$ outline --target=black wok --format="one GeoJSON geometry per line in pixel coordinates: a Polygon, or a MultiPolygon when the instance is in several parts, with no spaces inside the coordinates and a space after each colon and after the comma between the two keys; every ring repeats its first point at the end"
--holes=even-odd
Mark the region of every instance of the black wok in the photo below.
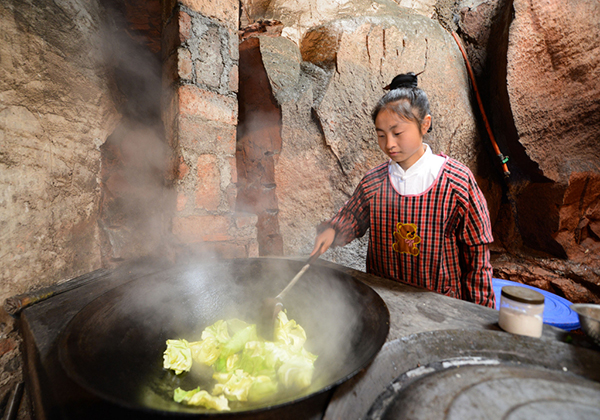
{"type": "MultiPolygon", "coordinates": [[[[102,399],[130,410],[170,416],[223,416],[215,411],[178,404],[172,400],[173,390],[179,386],[185,389],[199,387],[212,391],[207,383],[199,383],[203,377],[190,372],[179,376],[162,368],[162,356],[168,339],[199,340],[202,330],[220,319],[238,318],[254,324],[259,320],[261,302],[265,296],[274,296],[302,266],[302,262],[280,259],[259,258],[231,260],[176,267],[126,283],[102,295],[83,308],[70,322],[61,335],[59,346],[60,361],[67,375],[81,386],[102,399]]],[[[385,342],[389,329],[389,312],[382,299],[369,287],[347,274],[331,268],[314,265],[287,296],[284,303],[290,319],[295,319],[306,331],[308,338],[305,347],[318,356],[312,386],[293,395],[282,395],[273,401],[233,409],[231,415],[247,418],[272,410],[294,409],[296,404],[315,398],[352,377],[372,360],[385,342]]]]}

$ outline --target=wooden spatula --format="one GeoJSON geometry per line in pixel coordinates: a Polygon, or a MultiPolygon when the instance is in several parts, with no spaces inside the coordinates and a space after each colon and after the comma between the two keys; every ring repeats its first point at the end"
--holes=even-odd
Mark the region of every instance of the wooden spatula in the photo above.
{"type": "Polygon", "coordinates": [[[277,320],[279,312],[283,309],[283,298],[309,268],[311,264],[315,262],[321,255],[321,247],[319,250],[308,259],[307,262],[282,291],[274,298],[268,298],[263,301],[261,313],[261,320],[257,326],[259,329],[259,333],[266,339],[272,341],[273,337],[275,322],[277,320]]]}

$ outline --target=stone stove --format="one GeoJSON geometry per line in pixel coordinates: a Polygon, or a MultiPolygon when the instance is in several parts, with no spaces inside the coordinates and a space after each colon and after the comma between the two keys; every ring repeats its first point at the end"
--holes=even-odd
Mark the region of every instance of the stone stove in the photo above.
{"type": "Polygon", "coordinates": [[[496,419],[561,418],[596,419],[600,413],[600,353],[595,351],[558,342],[515,336],[496,331],[445,330],[414,334],[386,344],[365,374],[339,386],[328,408],[325,419],[344,418],[354,414],[366,420],[430,419],[471,419],[475,418],[496,419]]]}
{"type": "MultiPolygon", "coordinates": [[[[579,413],[596,415],[600,409],[600,354],[586,338],[576,337],[573,345],[564,342],[568,332],[545,325],[542,339],[514,336],[501,331],[497,326],[498,311],[376,277],[325,261],[318,263],[349,273],[370,286],[383,298],[390,311],[390,331],[387,342],[369,367],[331,392],[325,393],[321,399],[304,408],[300,418],[308,420],[350,418],[377,419],[438,419],[442,413],[450,413],[450,418],[495,418],[508,406],[525,410],[534,409],[552,413],[557,403],[577,408],[579,413]],[[510,405],[515,397],[523,400],[521,406],[510,405]],[[420,402],[412,405],[406,404],[407,400],[420,402]]],[[[165,268],[155,261],[140,265],[126,264],[114,270],[103,270],[72,280],[73,285],[80,285],[22,310],[20,316],[26,356],[26,383],[34,406],[35,418],[65,420],[80,418],[154,418],[150,413],[133,413],[106,403],[80,388],[66,376],[58,359],[58,337],[71,318],[88,303],[103,293],[127,281],[154,273],[165,268]]]]}

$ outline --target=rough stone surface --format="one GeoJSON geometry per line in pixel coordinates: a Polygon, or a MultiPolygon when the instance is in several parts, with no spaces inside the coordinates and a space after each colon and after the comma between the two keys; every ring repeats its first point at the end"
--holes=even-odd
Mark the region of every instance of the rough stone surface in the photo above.
{"type": "Polygon", "coordinates": [[[499,18],[508,6],[510,0],[469,0],[461,2],[457,11],[460,15],[457,30],[461,35],[468,53],[470,63],[475,74],[480,78],[483,72],[488,70],[484,67],[488,66],[489,60],[495,58],[490,56],[494,52],[489,44],[492,42],[497,42],[502,35],[494,32],[498,24],[499,18]]]}
{"type": "Polygon", "coordinates": [[[437,0],[395,0],[399,5],[406,8],[430,18],[435,15],[436,10],[437,0]]]}
{"type": "Polygon", "coordinates": [[[313,85],[309,76],[301,70],[302,62],[298,46],[292,41],[283,37],[277,38],[260,36],[260,53],[271,84],[271,90],[281,109],[281,141],[280,152],[274,155],[274,182],[276,188],[278,208],[277,219],[279,223],[281,236],[286,238],[282,244],[284,255],[298,255],[307,254],[312,248],[315,232],[315,226],[329,216],[334,206],[331,185],[338,183],[334,180],[339,178],[339,171],[331,153],[323,149],[322,135],[317,125],[312,119],[313,85]]]}
{"type": "Polygon", "coordinates": [[[173,232],[179,240],[185,243],[207,242],[226,241],[232,238],[229,233],[230,219],[224,216],[219,216],[208,215],[204,216],[192,216],[177,218],[173,219],[173,232]]]}
{"type": "Polygon", "coordinates": [[[530,256],[520,256],[505,252],[499,254],[492,252],[492,264],[494,268],[494,277],[511,280],[543,289],[565,298],[573,303],[600,303],[600,270],[588,265],[579,263],[569,260],[564,260],[544,258],[534,258],[530,256]]]}
{"type": "Polygon", "coordinates": [[[257,255],[256,218],[251,227],[240,227],[236,206],[238,177],[235,157],[236,151],[236,131],[238,120],[238,101],[235,95],[238,89],[239,47],[237,32],[238,22],[238,2],[216,3],[210,0],[185,0],[175,4],[165,24],[165,43],[169,48],[164,54],[166,82],[162,84],[168,89],[164,99],[163,118],[175,156],[175,182],[177,216],[173,220],[171,231],[173,235],[172,249],[175,254],[214,253],[222,257],[237,258],[257,255]]]}
{"type": "Polygon", "coordinates": [[[195,63],[196,75],[197,80],[201,80],[206,85],[213,88],[218,88],[221,82],[221,77],[224,67],[223,60],[221,56],[221,41],[218,32],[216,28],[209,28],[203,35],[198,46],[198,58],[195,63]]]}
{"type": "Polygon", "coordinates": [[[221,177],[220,170],[216,156],[211,154],[199,155],[196,166],[198,183],[196,189],[196,197],[195,204],[196,208],[200,208],[211,211],[217,210],[221,200],[221,177]]]}
{"type": "Polygon", "coordinates": [[[175,217],[173,221],[173,232],[180,242],[175,247],[178,258],[183,258],[187,255],[193,256],[199,253],[208,254],[213,254],[218,257],[225,258],[258,257],[257,241],[248,239],[257,237],[256,227],[257,223],[257,215],[239,212],[234,214],[175,217]]]}
{"type": "MultiPolygon", "coordinates": [[[[261,37],[261,52],[274,95],[282,107],[282,151],[276,162],[276,179],[280,221],[285,254],[305,253],[311,250],[317,224],[333,215],[348,198],[366,171],[386,159],[377,146],[370,111],[384,92],[382,88],[399,72],[424,72],[420,77],[420,84],[428,93],[432,106],[434,131],[425,139],[437,153],[444,153],[469,165],[480,178],[486,178],[490,166],[482,148],[470,102],[468,81],[463,61],[454,40],[435,22],[413,13],[399,11],[393,16],[361,17],[337,20],[310,30],[301,42],[299,55],[292,40],[261,37]]],[[[354,267],[364,267],[364,240],[336,252],[352,258],[354,267]]],[[[491,206],[499,204],[500,190],[498,185],[482,183],[491,206]]],[[[342,255],[331,257],[339,262],[342,255]]]]}
{"type": "Polygon", "coordinates": [[[566,258],[567,254],[562,246],[554,238],[554,233],[558,231],[560,222],[559,212],[565,191],[565,185],[549,182],[529,182],[521,187],[518,192],[514,194],[515,208],[518,215],[517,222],[519,231],[525,245],[531,248],[557,257],[566,258]]]}
{"type": "Polygon", "coordinates": [[[559,212],[560,220],[555,239],[563,247],[570,261],[586,264],[591,267],[600,267],[600,173],[577,173],[572,175],[565,193],[562,205],[559,212]]]}
{"type": "Polygon", "coordinates": [[[532,257],[542,254],[564,258],[588,267],[592,273],[598,266],[598,251],[594,217],[598,187],[596,179],[598,175],[598,92],[600,85],[597,81],[599,68],[598,51],[598,2],[582,2],[564,7],[543,1],[521,2],[514,2],[503,0],[463,0],[458,7],[461,18],[458,25],[474,68],[493,129],[502,150],[509,156],[510,177],[506,182],[506,196],[494,229],[497,248],[504,246],[506,251],[532,257]]]}
{"type": "Polygon", "coordinates": [[[0,272],[0,302],[12,295],[91,271],[100,266],[100,244],[96,222],[99,196],[100,146],[114,128],[119,116],[113,103],[106,76],[98,70],[102,58],[96,32],[100,24],[102,10],[97,2],[72,2],[66,11],[50,1],[38,4],[8,1],[0,5],[0,31],[2,38],[0,45],[0,253],[2,260],[0,272]]]}
{"type": "Polygon", "coordinates": [[[182,115],[191,116],[197,116],[209,121],[213,121],[228,124],[235,124],[237,120],[237,105],[234,98],[219,95],[209,91],[204,90],[194,85],[183,85],[179,90],[179,110],[182,115]]]}
{"type": "MultiPolygon", "coordinates": [[[[101,241],[97,222],[101,190],[99,186],[101,159],[100,147],[114,129],[120,117],[115,102],[120,100],[109,87],[109,73],[100,69],[105,61],[97,34],[106,13],[97,1],[73,1],[65,2],[8,0],[0,2],[0,168],[0,302],[11,296],[58,282],[95,270],[101,266],[101,241]]],[[[5,403],[19,381],[23,380],[19,331],[14,329],[14,320],[0,310],[0,399],[5,403]]],[[[25,420],[34,418],[27,405],[29,392],[26,388],[16,419],[25,420]]]]}
{"type": "Polygon", "coordinates": [[[520,142],[531,159],[538,164],[544,176],[554,181],[566,184],[573,172],[600,172],[600,148],[598,144],[598,134],[600,130],[600,14],[600,3],[596,0],[583,0],[575,2],[553,2],[538,0],[514,0],[514,19],[510,27],[508,51],[507,86],[512,111],[520,142]]]}
{"type": "Polygon", "coordinates": [[[284,0],[265,1],[261,0],[243,1],[243,9],[246,18],[251,22],[263,19],[272,19],[284,23],[283,36],[299,44],[307,31],[322,24],[345,17],[349,17],[369,15],[385,15],[396,14],[399,10],[410,11],[414,7],[415,13],[422,11],[426,14],[430,13],[432,9],[431,1],[426,0],[402,1],[397,2],[390,0],[357,0],[336,2],[324,0],[299,0],[292,2],[284,0]],[[398,2],[407,7],[399,7],[398,2]],[[409,7],[408,3],[412,3],[409,7]]]}
{"type": "Polygon", "coordinates": [[[198,12],[207,17],[218,20],[222,25],[233,28],[237,28],[238,17],[239,13],[239,0],[226,0],[222,1],[208,0],[179,0],[180,3],[194,11],[198,12]]]}

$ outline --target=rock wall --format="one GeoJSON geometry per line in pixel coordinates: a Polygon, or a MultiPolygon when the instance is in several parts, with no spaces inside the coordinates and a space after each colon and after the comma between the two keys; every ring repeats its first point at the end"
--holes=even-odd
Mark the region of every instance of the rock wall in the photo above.
{"type": "MultiPolygon", "coordinates": [[[[446,154],[468,164],[482,181],[482,186],[495,217],[501,194],[499,186],[484,180],[490,177],[490,161],[481,142],[471,102],[469,84],[463,59],[454,40],[437,22],[397,6],[386,14],[381,11],[351,18],[338,18],[306,30],[298,44],[289,38],[260,36],[260,49],[273,93],[282,110],[282,146],[275,162],[276,191],[278,202],[278,217],[285,255],[295,255],[309,252],[312,248],[316,225],[334,214],[349,197],[366,171],[387,159],[377,145],[370,113],[377,100],[385,93],[383,89],[397,73],[412,71],[419,74],[420,86],[427,91],[431,101],[434,129],[426,140],[436,152],[446,154]]],[[[364,239],[341,249],[331,250],[325,258],[364,269],[365,243],[364,239]]]]}
{"type": "Polygon", "coordinates": [[[101,146],[100,198],[98,217],[103,267],[112,267],[123,261],[157,253],[163,254],[175,201],[171,186],[172,181],[170,162],[172,153],[167,144],[161,117],[161,77],[162,73],[161,48],[162,22],[160,0],[142,1],[138,0],[102,2],[107,8],[103,17],[104,23],[102,33],[105,72],[110,78],[114,98],[122,117],[118,125],[101,146]]]}
{"type": "Polygon", "coordinates": [[[555,2],[515,0],[513,4],[515,17],[510,26],[507,56],[507,86],[512,112],[520,143],[529,157],[538,164],[542,175],[557,183],[566,184],[573,173],[600,172],[600,148],[598,144],[598,128],[600,124],[600,56],[598,52],[600,48],[600,4],[595,0],[560,3],[555,2]]]}
{"type": "MultiPolygon", "coordinates": [[[[599,287],[594,180],[598,172],[597,119],[597,46],[598,33],[597,2],[584,2],[564,10],[542,1],[483,0],[439,1],[432,5],[422,2],[408,10],[403,2],[348,2],[343,4],[306,0],[303,7],[282,2],[244,2],[242,9],[248,22],[270,20],[281,25],[281,37],[259,36],[263,63],[270,80],[272,93],[281,108],[281,151],[275,154],[277,217],[285,255],[303,254],[311,250],[315,223],[330,216],[348,197],[364,172],[384,158],[374,143],[369,113],[387,81],[396,73],[425,70],[419,79],[432,100],[434,131],[427,140],[437,150],[465,162],[473,171],[488,200],[496,241],[492,247],[498,276],[537,284],[576,301],[594,300],[599,287]],[[493,136],[509,160],[510,178],[504,178],[461,58],[449,32],[457,31],[466,47],[493,136]],[[576,264],[583,264],[590,269],[582,275],[576,264]],[[544,279],[531,273],[553,273],[544,279]],[[514,256],[509,270],[506,256],[514,256]]],[[[343,249],[331,251],[324,257],[361,269],[366,242],[356,241],[343,249]]]]}
{"type": "MultiPolygon", "coordinates": [[[[374,143],[369,111],[390,79],[399,72],[424,70],[419,80],[432,99],[434,130],[427,140],[435,149],[469,164],[485,192],[495,226],[495,252],[556,259],[597,269],[600,238],[597,226],[599,101],[598,2],[585,0],[562,7],[538,0],[386,1],[320,2],[244,1],[240,20],[250,25],[265,19],[280,21],[276,36],[259,36],[258,49],[275,106],[267,112],[277,114],[279,143],[270,145],[260,164],[271,171],[261,184],[265,188],[260,233],[255,230],[257,219],[256,210],[242,205],[253,195],[250,189],[238,201],[238,187],[254,182],[237,174],[240,148],[236,151],[239,2],[217,3],[199,0],[162,2],[128,2],[124,12],[136,38],[155,54],[163,50],[165,95],[161,110],[142,111],[163,114],[143,140],[155,136],[162,150],[148,174],[174,191],[141,197],[141,207],[152,207],[152,202],[164,203],[143,217],[161,233],[172,234],[181,249],[207,242],[232,256],[257,255],[259,235],[265,240],[264,254],[302,255],[311,249],[315,225],[338,210],[366,170],[385,159],[374,143]],[[511,179],[502,181],[476,108],[462,59],[447,30],[457,30],[465,42],[496,138],[510,159],[511,179]],[[166,32],[155,24],[159,13],[166,32]]],[[[116,7],[123,2],[85,2],[74,0],[57,6],[55,2],[5,1],[0,7],[3,42],[0,46],[0,145],[2,297],[86,273],[113,259],[132,258],[156,246],[160,238],[135,234],[139,225],[123,223],[123,217],[136,211],[123,212],[123,197],[136,195],[134,172],[155,159],[114,161],[132,149],[147,149],[145,141],[131,140],[131,127],[143,121],[115,71],[115,62],[108,62],[99,34],[107,17],[105,5],[116,7]]],[[[364,254],[364,242],[359,242],[329,257],[359,267],[364,254]]],[[[582,276],[572,267],[569,281],[598,286],[597,274],[582,276]]],[[[157,105],[152,98],[136,101],[157,105]]]]}
{"type": "Polygon", "coordinates": [[[501,149],[509,158],[510,178],[503,182],[504,198],[494,230],[497,275],[534,284],[543,284],[547,290],[566,296],[573,301],[600,301],[600,269],[598,247],[600,237],[593,230],[598,192],[596,182],[600,169],[598,134],[600,127],[598,119],[600,62],[597,54],[600,30],[600,5],[594,1],[585,1],[559,6],[553,2],[510,0],[461,1],[455,11],[461,20],[445,23],[459,31],[467,46],[494,133],[501,149]]]}
{"type": "MultiPolygon", "coordinates": [[[[531,194],[529,189],[524,189],[518,200],[522,216],[521,230],[532,221],[540,218],[540,213],[526,210],[530,202],[540,197],[548,203],[546,218],[554,220],[552,224],[539,231],[551,236],[545,243],[553,244],[552,248],[534,247],[560,257],[597,264],[597,254],[575,240],[576,229],[572,230],[571,240],[567,240],[565,228],[570,223],[563,219],[574,191],[581,191],[581,203],[594,204],[595,189],[582,189],[574,180],[600,173],[600,147],[598,143],[600,127],[600,57],[597,52],[600,48],[600,6],[597,1],[582,1],[561,7],[553,3],[537,1],[527,2],[518,0],[514,2],[515,17],[510,27],[508,40],[506,85],[519,144],[528,158],[538,166],[543,182],[535,181],[539,193],[531,194]]],[[[585,206],[578,211],[582,222],[585,213],[594,209],[585,206]]],[[[600,237],[594,236],[597,244],[600,237]]]]}
{"type": "MultiPolygon", "coordinates": [[[[8,0],[0,3],[0,174],[0,300],[77,276],[100,268],[102,262],[101,233],[97,223],[100,199],[101,146],[116,126],[120,118],[109,76],[104,70],[103,46],[99,37],[105,11],[98,1],[74,1],[69,2],[8,0]]],[[[0,310],[0,395],[5,404],[15,385],[23,380],[20,356],[21,337],[6,312],[0,310]]],[[[27,388],[16,418],[23,420],[34,418],[26,403],[29,392],[27,388]]]]}
{"type": "Polygon", "coordinates": [[[101,258],[98,226],[96,222],[100,192],[98,178],[100,171],[100,147],[115,127],[119,117],[106,76],[102,70],[102,47],[98,33],[101,28],[103,10],[97,1],[73,1],[63,8],[50,1],[35,2],[7,1],[0,3],[0,22],[3,41],[0,46],[0,253],[2,260],[0,271],[0,299],[100,268],[101,258]]]}
{"type": "Polygon", "coordinates": [[[240,88],[238,94],[239,113],[237,135],[238,194],[236,206],[237,210],[256,213],[258,218],[257,227],[257,237],[260,255],[283,255],[283,244],[279,226],[279,207],[276,193],[275,170],[275,160],[281,149],[281,111],[273,96],[260,51],[260,40],[256,37],[249,37],[240,44],[240,88]]]}

